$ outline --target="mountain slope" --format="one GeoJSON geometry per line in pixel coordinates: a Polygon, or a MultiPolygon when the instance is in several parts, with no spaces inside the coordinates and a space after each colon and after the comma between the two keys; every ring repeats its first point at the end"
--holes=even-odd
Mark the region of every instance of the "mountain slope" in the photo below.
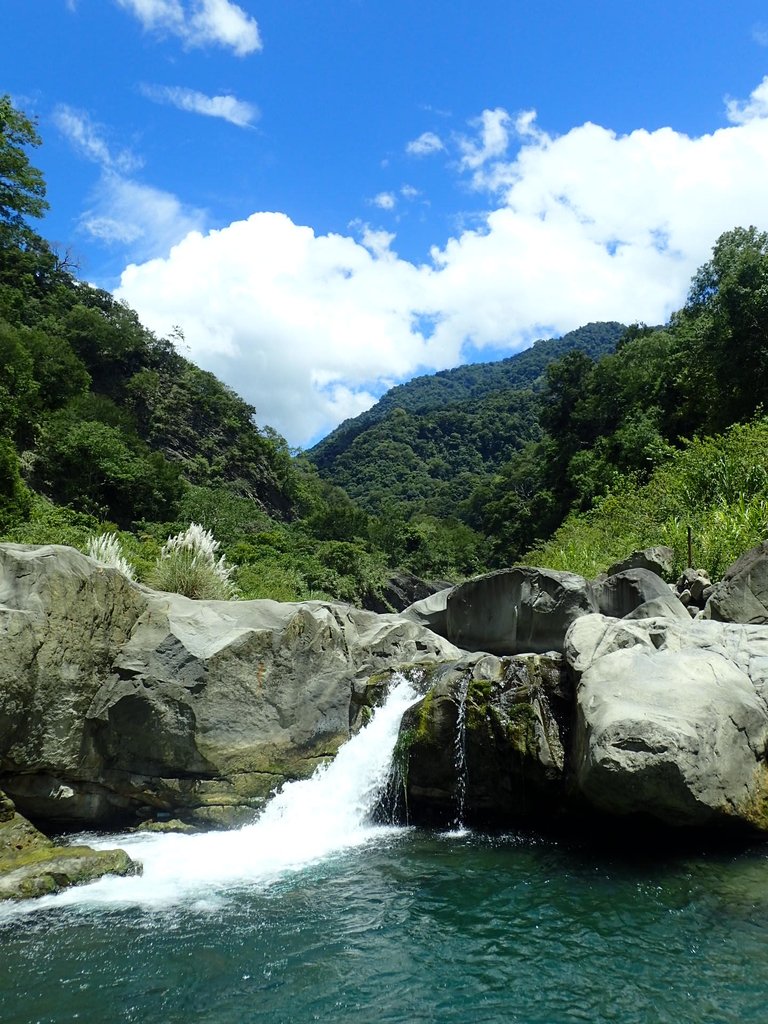
{"type": "Polygon", "coordinates": [[[341,487],[367,510],[379,514],[394,502],[412,514],[427,514],[443,518],[455,516],[457,503],[468,497],[480,481],[491,474],[517,450],[540,437],[537,395],[546,366],[576,348],[595,358],[612,351],[626,328],[619,323],[589,324],[560,338],[539,341],[526,351],[500,361],[464,366],[411,380],[388,391],[372,409],[344,423],[308,453],[323,477],[341,487]]]}
{"type": "Polygon", "coordinates": [[[423,413],[471,400],[476,401],[494,392],[534,388],[549,364],[577,347],[595,360],[612,350],[626,328],[618,322],[589,323],[559,338],[537,340],[529,349],[498,361],[465,365],[433,374],[417,377],[386,392],[372,408],[344,422],[307,453],[320,471],[332,471],[334,462],[349,446],[356,437],[398,409],[413,413],[423,413]]]}

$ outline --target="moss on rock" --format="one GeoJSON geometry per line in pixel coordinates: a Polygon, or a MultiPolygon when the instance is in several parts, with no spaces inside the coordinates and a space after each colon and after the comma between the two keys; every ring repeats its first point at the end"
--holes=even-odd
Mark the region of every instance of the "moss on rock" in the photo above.
{"type": "Polygon", "coordinates": [[[16,812],[12,802],[0,792],[0,899],[18,900],[54,893],[62,889],[92,881],[106,874],[133,875],[141,872],[141,865],[133,861],[123,849],[98,851],[86,846],[58,846],[40,832],[28,821],[16,812]]]}

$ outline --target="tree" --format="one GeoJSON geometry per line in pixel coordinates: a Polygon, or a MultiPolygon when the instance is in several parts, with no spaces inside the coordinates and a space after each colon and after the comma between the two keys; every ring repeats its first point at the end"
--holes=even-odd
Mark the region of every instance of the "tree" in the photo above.
{"type": "Polygon", "coordinates": [[[686,307],[675,323],[679,334],[684,336],[688,353],[686,373],[691,394],[697,394],[709,402],[709,416],[704,425],[710,429],[720,429],[735,421],[748,419],[766,399],[768,392],[768,234],[752,227],[734,229],[721,235],[714,247],[711,260],[701,267],[694,278],[686,307]]]}
{"type": "Polygon", "coordinates": [[[41,171],[30,164],[25,147],[41,145],[41,140],[32,121],[14,107],[8,95],[2,95],[0,99],[0,226],[5,230],[22,226],[26,217],[41,217],[48,207],[45,197],[45,182],[41,171]]]}

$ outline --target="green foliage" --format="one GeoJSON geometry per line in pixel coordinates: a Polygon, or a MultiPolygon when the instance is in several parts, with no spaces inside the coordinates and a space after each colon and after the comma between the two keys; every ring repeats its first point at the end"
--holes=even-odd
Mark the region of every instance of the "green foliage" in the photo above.
{"type": "Polygon", "coordinates": [[[46,190],[42,173],[30,164],[26,148],[40,146],[41,141],[33,122],[14,107],[8,95],[2,95],[0,99],[0,231],[18,227],[23,224],[26,217],[41,217],[48,206],[45,197],[46,190]]]}
{"type": "Polygon", "coordinates": [[[620,488],[604,496],[589,513],[571,515],[549,541],[534,548],[525,557],[526,562],[594,576],[633,550],[655,544],[670,544],[675,550],[675,570],[680,573],[687,563],[687,530],[692,528],[694,563],[716,579],[743,552],[768,537],[768,418],[747,425],[735,424],[725,434],[709,438],[698,438],[686,443],[683,449],[655,471],[646,484],[639,486],[626,479],[620,488]]]}
{"type": "Polygon", "coordinates": [[[32,503],[32,498],[28,489],[21,479],[19,468],[19,461],[14,447],[8,439],[0,437],[0,530],[6,531],[15,527],[28,518],[32,503]]]}
{"type": "Polygon", "coordinates": [[[78,512],[70,508],[55,504],[41,495],[31,492],[29,510],[25,518],[15,525],[7,525],[0,536],[0,540],[23,544],[34,544],[43,545],[54,544],[67,545],[85,551],[90,536],[100,530],[101,524],[99,520],[89,514],[78,512]]]}
{"type": "Polygon", "coordinates": [[[214,539],[212,533],[193,523],[183,531],[169,538],[146,578],[148,585],[156,589],[168,592],[176,592],[192,599],[209,600],[230,600],[239,595],[232,579],[235,568],[227,564],[225,556],[219,554],[219,542],[214,539]]]}
{"type": "Polygon", "coordinates": [[[358,436],[399,410],[412,414],[422,414],[463,404],[472,405],[498,392],[521,391],[536,387],[549,364],[574,348],[579,348],[594,359],[612,349],[625,330],[623,325],[612,322],[589,324],[558,339],[539,340],[526,350],[506,359],[489,363],[471,364],[417,378],[392,388],[369,410],[343,423],[312,449],[309,455],[321,471],[335,479],[336,462],[358,436]]]}
{"type": "Polygon", "coordinates": [[[119,427],[95,418],[80,418],[77,405],[70,405],[47,419],[40,427],[40,444],[35,466],[34,480],[57,501],[100,516],[106,516],[123,525],[129,525],[135,519],[166,519],[181,496],[183,489],[179,468],[168,463],[160,453],[152,452],[137,438],[119,427]]]}

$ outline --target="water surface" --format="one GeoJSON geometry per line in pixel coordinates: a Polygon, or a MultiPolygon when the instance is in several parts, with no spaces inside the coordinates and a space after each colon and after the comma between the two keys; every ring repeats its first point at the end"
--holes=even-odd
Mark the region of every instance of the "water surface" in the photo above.
{"type": "Polygon", "coordinates": [[[288,787],[254,826],[221,835],[99,837],[97,845],[123,845],[146,864],[142,879],[107,879],[53,897],[0,908],[0,1021],[4,1024],[122,1024],[218,1024],[336,1022],[343,1024],[430,1022],[549,1024],[765,1024],[768,999],[768,858],[764,847],[745,852],[631,858],[521,833],[491,837],[462,831],[447,835],[371,825],[368,817],[386,774],[400,714],[416,694],[400,687],[364,733],[344,747],[334,764],[311,781],[288,787]]]}

